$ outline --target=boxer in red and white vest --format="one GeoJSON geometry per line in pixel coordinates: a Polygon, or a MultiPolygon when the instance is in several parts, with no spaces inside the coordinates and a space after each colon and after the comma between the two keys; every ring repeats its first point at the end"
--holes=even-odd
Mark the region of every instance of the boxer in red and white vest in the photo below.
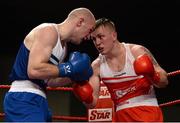
{"type": "Polygon", "coordinates": [[[99,52],[99,57],[93,61],[92,66],[93,70],[93,74],[85,85],[85,89],[79,89],[80,93],[76,93],[88,108],[94,108],[97,104],[99,99],[100,81],[103,81],[107,87],[110,93],[115,106],[115,121],[122,122],[159,122],[163,121],[163,116],[160,108],[158,104],[156,96],[154,92],[154,87],[163,88],[168,84],[167,74],[165,70],[159,65],[153,56],[147,48],[141,45],[125,43],[120,43],[117,38],[117,34],[114,23],[110,19],[102,18],[98,20],[97,19],[95,28],[91,35],[91,37],[96,47],[99,52]]]}

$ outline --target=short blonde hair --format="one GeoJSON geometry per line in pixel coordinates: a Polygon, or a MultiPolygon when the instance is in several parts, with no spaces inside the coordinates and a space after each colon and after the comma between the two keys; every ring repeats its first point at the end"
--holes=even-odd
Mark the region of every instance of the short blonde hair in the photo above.
{"type": "Polygon", "coordinates": [[[102,26],[107,27],[112,30],[115,31],[116,31],[116,28],[114,22],[109,19],[105,18],[101,18],[97,20],[96,21],[96,22],[94,30],[102,26]]]}

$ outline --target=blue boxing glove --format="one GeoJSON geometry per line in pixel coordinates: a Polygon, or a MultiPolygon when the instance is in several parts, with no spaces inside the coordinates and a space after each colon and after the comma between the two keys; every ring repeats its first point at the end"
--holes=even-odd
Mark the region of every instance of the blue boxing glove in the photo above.
{"type": "MultiPolygon", "coordinates": [[[[81,57],[82,57],[82,60],[80,64],[78,65],[81,67],[77,67],[76,73],[75,71],[74,73],[70,78],[73,80],[79,82],[77,81],[82,81],[87,80],[92,76],[93,72],[91,65],[90,57],[86,54],[84,52],[81,57]]],[[[69,61],[73,61],[76,59],[74,58],[73,58],[69,61]]]]}
{"type": "Polygon", "coordinates": [[[59,76],[64,77],[68,77],[72,79],[74,81],[78,81],[76,82],[83,81],[87,80],[92,76],[93,72],[91,65],[90,57],[86,54],[85,53],[81,54],[80,52],[72,52],[70,56],[68,62],[63,63],[58,65],[59,71],[59,76]]]}

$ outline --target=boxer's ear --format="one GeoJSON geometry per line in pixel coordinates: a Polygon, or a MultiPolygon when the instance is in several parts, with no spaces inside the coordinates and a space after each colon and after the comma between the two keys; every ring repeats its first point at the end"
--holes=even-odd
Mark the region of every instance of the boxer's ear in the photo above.
{"type": "Polygon", "coordinates": [[[84,21],[84,18],[79,18],[77,24],[78,27],[80,27],[84,21]]]}
{"type": "Polygon", "coordinates": [[[117,32],[113,31],[112,33],[112,37],[114,41],[117,40],[117,32]]]}

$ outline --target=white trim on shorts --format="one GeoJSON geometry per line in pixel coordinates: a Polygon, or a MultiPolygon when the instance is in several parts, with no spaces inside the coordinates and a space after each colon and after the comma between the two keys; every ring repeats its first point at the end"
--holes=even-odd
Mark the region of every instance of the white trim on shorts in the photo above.
{"type": "Polygon", "coordinates": [[[45,93],[39,86],[28,80],[17,80],[13,82],[12,81],[11,87],[9,91],[10,92],[28,92],[32,93],[37,94],[45,98],[46,98],[46,94],[45,93]]]}

